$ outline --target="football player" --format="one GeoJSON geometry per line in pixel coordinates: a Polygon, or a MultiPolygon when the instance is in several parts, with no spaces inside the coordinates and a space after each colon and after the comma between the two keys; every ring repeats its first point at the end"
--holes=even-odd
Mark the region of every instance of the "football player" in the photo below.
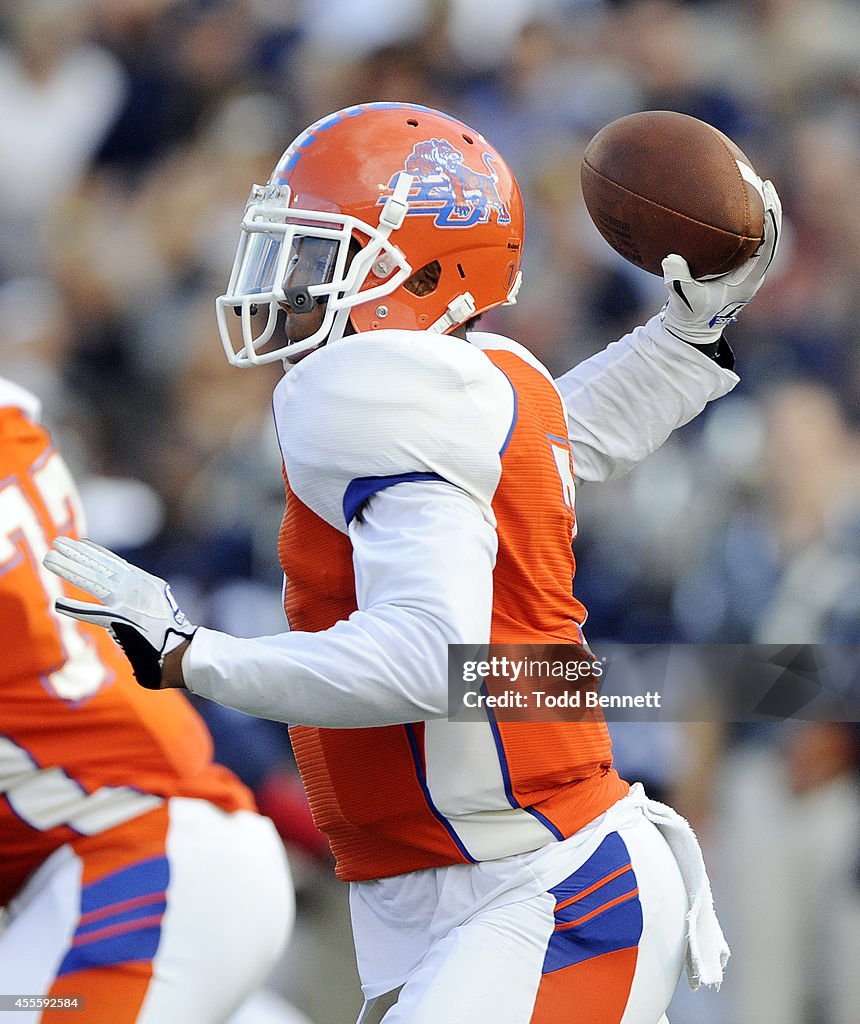
{"type": "Polygon", "coordinates": [[[662,1018],[686,961],[692,985],[720,983],[727,954],[697,842],[684,821],[614,771],[605,722],[502,722],[486,707],[478,721],[449,720],[447,664],[448,644],[580,644],[586,611],[572,593],[575,480],[603,480],[628,470],[738,380],[722,333],[726,310],[738,311],[757,291],[776,248],[780,205],[771,183],[760,182],[768,228],[760,251],[737,272],[708,282],[694,281],[679,256],[666,259],[669,296],[662,313],[556,381],[517,341],[473,329],[477,315],[516,299],[523,242],[523,207],[517,183],[499,153],[480,134],[445,113],[398,103],[372,103],[344,109],[312,125],[287,149],[267,183],[252,190],[227,291],[217,301],[217,318],[228,359],[240,367],[281,359],[287,371],[273,397],[288,496],[279,543],[290,632],[243,640],[188,624],[163,583],[94,545],[59,539],[45,564],[99,598],[100,604],[62,598],[57,610],[111,628],[146,687],[187,689],[250,714],[291,722],[295,751],[317,823],[330,840],[340,878],[348,880],[355,941],[365,1000],[360,1020],[402,1024],[552,1024],[564,1020],[602,1024],[653,1024],[662,1018]]]}
{"type": "Polygon", "coordinates": [[[68,469],[39,420],[39,403],[31,393],[0,377],[0,862],[0,907],[7,907],[5,928],[0,927],[0,993],[17,1021],[84,1021],[93,1024],[221,1024],[261,985],[284,947],[293,919],[293,894],[283,847],[270,821],[254,812],[251,795],[235,776],[213,762],[211,740],[198,714],[182,694],[166,694],[156,703],[135,684],[128,663],[103,630],[56,613],[53,602],[74,598],[77,592],[45,570],[41,560],[56,537],[77,538],[83,530],[79,498],[68,469]]]}

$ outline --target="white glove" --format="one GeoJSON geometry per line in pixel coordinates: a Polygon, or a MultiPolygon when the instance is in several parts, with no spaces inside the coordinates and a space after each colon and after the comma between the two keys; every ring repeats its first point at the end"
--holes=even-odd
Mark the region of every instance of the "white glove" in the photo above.
{"type": "Polygon", "coordinates": [[[711,279],[694,280],[686,261],[679,255],[669,255],[662,262],[664,280],[669,291],[669,297],[660,314],[665,330],[682,340],[697,345],[709,345],[718,341],[725,326],[735,320],[745,305],[751,301],[762,284],[776,252],[781,230],[782,208],[776,191],[771,181],[764,181],[761,186],[764,205],[764,239],[755,254],[735,270],[711,279]]]}
{"type": "Polygon", "coordinates": [[[167,582],[133,565],[94,542],[60,537],[55,539],[54,548],[45,555],[43,564],[56,575],[98,598],[103,604],[93,604],[64,597],[55,602],[56,611],[73,618],[105,627],[124,651],[140,684],[151,689],[160,689],[163,657],[193,635],[196,630],[179,608],[167,582]]]}

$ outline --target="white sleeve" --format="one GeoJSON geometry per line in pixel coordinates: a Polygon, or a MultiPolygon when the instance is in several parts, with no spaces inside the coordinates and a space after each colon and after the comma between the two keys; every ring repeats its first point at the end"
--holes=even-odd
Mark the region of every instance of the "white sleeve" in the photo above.
{"type": "Polygon", "coordinates": [[[578,479],[594,481],[607,480],[624,474],[662,445],[671,432],[698,415],[709,401],[727,394],[740,380],[734,372],[721,367],[701,351],[667,333],[657,316],[555,380],[566,404],[574,466],[578,479]]]}
{"type": "Polygon", "coordinates": [[[289,632],[270,637],[243,639],[200,628],[182,660],[186,684],[190,691],[251,715],[290,723],[341,728],[389,725],[444,717],[448,712],[447,645],[453,643],[486,643],[489,639],[492,599],[492,578],[498,538],[473,499],[447,482],[404,482],[375,494],[361,517],[350,523],[358,612],[319,633],[289,632]]]}
{"type": "Polygon", "coordinates": [[[449,482],[468,494],[478,505],[485,519],[495,526],[492,500],[501,475],[500,453],[516,416],[512,384],[483,353],[461,339],[423,332],[381,331],[351,336],[311,354],[286,374],[275,390],[273,405],[279,441],[291,490],[313,512],[342,533],[347,533],[350,521],[365,497],[397,481],[433,478],[449,482]]]}

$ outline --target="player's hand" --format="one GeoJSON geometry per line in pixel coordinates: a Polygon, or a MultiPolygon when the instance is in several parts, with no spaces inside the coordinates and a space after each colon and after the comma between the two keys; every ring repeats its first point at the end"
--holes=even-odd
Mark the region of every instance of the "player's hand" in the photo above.
{"type": "Polygon", "coordinates": [[[693,279],[686,261],[679,255],[669,255],[662,262],[664,279],[669,292],[669,297],[661,312],[661,318],[667,331],[684,341],[697,345],[708,345],[718,341],[726,325],[735,321],[745,305],[751,301],[762,284],[776,252],[781,232],[782,213],[780,200],[772,183],[765,180],[762,184],[764,204],[764,239],[755,254],[734,271],[708,280],[693,279]]]}
{"type": "Polygon", "coordinates": [[[56,601],[55,606],[58,612],[79,620],[100,625],[108,629],[131,663],[137,681],[144,687],[157,690],[167,684],[161,677],[164,657],[191,638],[196,630],[179,608],[166,582],[133,565],[94,542],[60,537],[54,540],[54,548],[44,557],[44,565],[61,578],[93,595],[102,603],[95,604],[64,597],[56,601]]]}

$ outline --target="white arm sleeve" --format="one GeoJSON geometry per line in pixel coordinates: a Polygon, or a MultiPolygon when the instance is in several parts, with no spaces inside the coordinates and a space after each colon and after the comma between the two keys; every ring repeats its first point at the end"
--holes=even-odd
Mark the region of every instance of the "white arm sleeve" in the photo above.
{"type": "Polygon", "coordinates": [[[355,518],[348,528],[353,547],[358,612],[319,633],[290,632],[270,637],[243,639],[200,628],[182,660],[186,684],[190,691],[255,716],[298,724],[343,728],[389,725],[443,717],[448,714],[447,645],[451,643],[488,643],[492,601],[492,575],[497,549],[497,535],[472,498],[447,482],[404,482],[373,495],[360,521],[355,518]]]}
{"type": "Polygon", "coordinates": [[[624,474],[662,445],[671,432],[698,415],[709,401],[727,394],[739,381],[738,375],[720,366],[693,346],[668,334],[657,316],[555,380],[566,404],[574,465],[577,478],[590,481],[607,480],[624,474]]]}

